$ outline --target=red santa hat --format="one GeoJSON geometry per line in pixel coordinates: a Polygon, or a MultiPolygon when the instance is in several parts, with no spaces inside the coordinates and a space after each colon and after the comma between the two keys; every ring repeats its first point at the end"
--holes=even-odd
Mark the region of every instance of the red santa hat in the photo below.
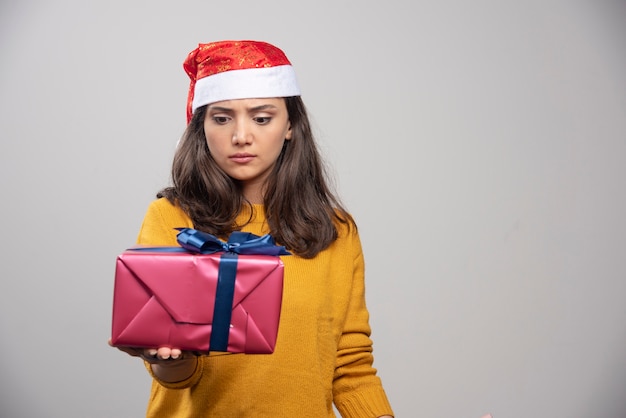
{"type": "Polygon", "coordinates": [[[190,52],[183,66],[191,81],[188,95],[187,108],[187,121],[189,122],[194,111],[201,106],[224,100],[251,98],[284,97],[299,96],[300,92],[293,67],[282,50],[268,43],[250,40],[232,41],[228,40],[198,45],[196,49],[190,52]]]}

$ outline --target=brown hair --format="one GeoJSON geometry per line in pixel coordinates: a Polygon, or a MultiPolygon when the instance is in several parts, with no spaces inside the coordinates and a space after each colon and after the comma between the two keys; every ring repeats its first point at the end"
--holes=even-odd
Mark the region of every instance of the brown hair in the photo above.
{"type": "MultiPolygon", "coordinates": [[[[289,250],[305,258],[311,258],[330,245],[338,237],[337,222],[356,228],[352,218],[329,188],[325,169],[314,139],[304,103],[299,96],[285,98],[292,130],[292,139],[285,142],[272,173],[268,178],[264,202],[265,212],[271,235],[289,250]]],[[[244,225],[235,225],[235,219],[244,205],[251,205],[243,196],[240,183],[223,172],[215,162],[209,152],[203,128],[207,105],[196,110],[182,138],[173,160],[171,175],[173,185],[160,191],[156,197],[164,197],[178,205],[190,216],[195,228],[224,238],[244,225]]]]}

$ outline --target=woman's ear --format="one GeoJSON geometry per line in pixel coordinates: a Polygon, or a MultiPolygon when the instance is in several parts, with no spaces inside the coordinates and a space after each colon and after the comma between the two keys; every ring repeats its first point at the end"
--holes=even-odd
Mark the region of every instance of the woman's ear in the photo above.
{"type": "Polygon", "coordinates": [[[292,133],[291,124],[289,121],[289,126],[286,134],[285,137],[286,140],[291,140],[292,136],[292,133]]]}

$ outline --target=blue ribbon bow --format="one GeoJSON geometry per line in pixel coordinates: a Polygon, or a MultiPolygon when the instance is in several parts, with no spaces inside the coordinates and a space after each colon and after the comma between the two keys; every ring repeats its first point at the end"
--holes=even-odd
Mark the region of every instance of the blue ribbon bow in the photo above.
{"type": "Polygon", "coordinates": [[[210,234],[190,228],[176,228],[179,232],[177,235],[177,240],[180,246],[191,252],[203,254],[209,254],[222,251],[246,255],[254,254],[259,255],[270,255],[274,256],[283,255],[290,255],[291,253],[286,250],[284,246],[277,246],[272,236],[268,234],[260,236],[251,233],[236,231],[230,234],[227,243],[210,234]]]}

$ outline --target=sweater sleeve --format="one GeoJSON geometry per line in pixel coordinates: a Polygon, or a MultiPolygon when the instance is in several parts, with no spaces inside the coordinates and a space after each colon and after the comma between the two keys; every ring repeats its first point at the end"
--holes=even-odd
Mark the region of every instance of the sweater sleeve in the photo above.
{"type": "Polygon", "coordinates": [[[343,417],[350,418],[378,417],[384,415],[393,415],[392,409],[373,364],[373,344],[370,338],[371,330],[369,323],[369,313],[366,306],[365,295],[364,260],[360,241],[357,233],[353,230],[351,237],[354,257],[351,293],[342,334],[339,340],[333,388],[335,405],[343,417]]]}
{"type": "Polygon", "coordinates": [[[203,361],[202,357],[199,357],[195,371],[186,379],[181,381],[175,382],[167,382],[163,381],[156,376],[152,369],[150,363],[144,361],[145,366],[148,372],[153,378],[153,393],[157,385],[162,386],[169,389],[185,389],[193,386],[197,384],[200,380],[202,376],[203,366],[203,361]]]}

